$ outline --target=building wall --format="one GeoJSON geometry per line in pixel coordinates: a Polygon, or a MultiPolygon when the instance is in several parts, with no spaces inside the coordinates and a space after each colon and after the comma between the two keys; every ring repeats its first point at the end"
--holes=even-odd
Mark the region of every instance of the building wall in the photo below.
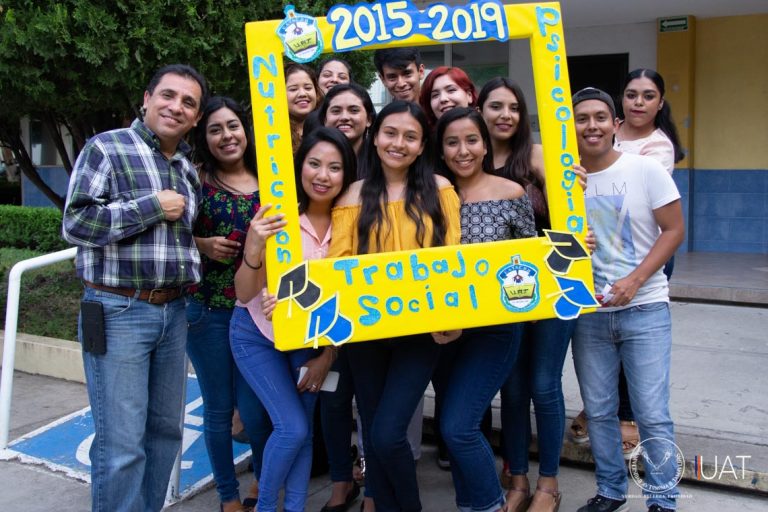
{"type": "Polygon", "coordinates": [[[629,70],[641,67],[655,67],[657,49],[656,26],[653,22],[605,26],[583,27],[566,28],[564,33],[567,55],[572,56],[629,53],[629,70]]]}
{"type": "Polygon", "coordinates": [[[690,40],[658,33],[656,23],[573,28],[565,31],[567,53],[574,56],[629,52],[629,68],[647,67],[659,69],[667,80],[667,93],[672,100],[674,117],[691,157],[678,163],[674,178],[680,190],[688,227],[686,241],[680,251],[768,253],[768,65],[768,30],[768,14],[690,20],[694,35],[690,40]]]}
{"type": "MultiPolygon", "coordinates": [[[[63,167],[44,166],[37,169],[42,180],[58,194],[64,197],[66,196],[69,182],[69,177],[66,171],[63,167]]],[[[56,207],[26,176],[22,175],[22,206],[45,207],[56,207]]]]}
{"type": "MultiPolygon", "coordinates": [[[[42,151],[39,144],[47,144],[49,152],[53,147],[53,143],[48,136],[43,140],[38,140],[37,144],[33,141],[31,123],[29,117],[23,117],[20,124],[22,140],[26,141],[28,150],[37,168],[40,178],[58,194],[65,197],[67,192],[69,177],[58,154],[56,152],[56,163],[49,165],[42,164],[39,160],[42,151]]],[[[22,206],[45,207],[56,207],[27,177],[21,174],[22,206]]],[[[70,151],[70,160],[74,157],[71,135],[65,130],[64,142],[70,151]]]]}
{"type": "Polygon", "coordinates": [[[695,121],[693,170],[690,176],[692,222],[691,251],[768,253],[768,65],[768,32],[764,29],[768,22],[768,15],[752,15],[697,20],[694,123],[695,121]]]}
{"type": "Polygon", "coordinates": [[[695,84],[696,98],[695,115],[697,127],[694,140],[697,152],[694,165],[698,169],[768,169],[768,45],[768,14],[704,19],[698,20],[696,43],[696,73],[695,84]]]}

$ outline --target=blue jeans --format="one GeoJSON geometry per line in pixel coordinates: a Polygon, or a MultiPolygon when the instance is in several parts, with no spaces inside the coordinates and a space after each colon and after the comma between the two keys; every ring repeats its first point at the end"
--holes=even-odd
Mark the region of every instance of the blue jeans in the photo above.
{"type": "MultiPolygon", "coordinates": [[[[181,426],[185,372],[185,348],[187,329],[184,298],[158,305],[86,287],[83,300],[101,302],[103,306],[106,338],[106,354],[99,355],[83,352],[85,373],[95,430],[95,436],[90,450],[92,489],[92,511],[129,512],[159,511],[163,506],[174,460],[180,449],[182,436],[181,426]]],[[[82,340],[82,324],[78,321],[79,336],[82,340]]]]}
{"type": "Polygon", "coordinates": [[[421,510],[415,464],[407,436],[408,425],[430,379],[440,353],[440,346],[434,342],[429,333],[392,339],[349,344],[347,348],[354,381],[357,403],[363,426],[366,463],[366,484],[375,502],[377,512],[417,512],[421,510]]]}
{"type": "Polygon", "coordinates": [[[565,408],[562,387],[562,373],[567,350],[576,322],[556,319],[522,323],[523,334],[519,353],[510,376],[501,389],[502,452],[512,474],[523,475],[528,473],[529,449],[531,439],[530,404],[533,400],[536,421],[539,456],[539,475],[547,477],[557,477],[565,425],[565,408]]]}
{"type": "MultiPolygon", "coordinates": [[[[669,411],[670,360],[671,354],[671,321],[668,302],[658,302],[632,307],[614,312],[596,313],[582,316],[578,319],[573,341],[573,356],[589,426],[591,448],[595,460],[598,494],[613,499],[621,499],[626,495],[628,486],[626,466],[622,454],[621,434],[617,412],[619,401],[617,387],[619,363],[623,364],[641,441],[659,437],[667,443],[674,442],[673,424],[669,411]]],[[[653,489],[663,489],[652,493],[643,490],[648,505],[657,504],[665,508],[675,509],[675,499],[678,494],[676,486],[663,490],[672,479],[676,468],[673,457],[657,471],[646,471],[645,479],[653,489]]],[[[650,461],[661,461],[665,459],[665,443],[653,442],[643,444],[650,461]]]]}
{"type": "Polygon", "coordinates": [[[237,406],[250,441],[255,478],[259,478],[264,445],[272,429],[267,412],[243,378],[233,360],[229,340],[229,330],[232,308],[210,308],[197,300],[187,299],[188,336],[187,341],[187,352],[195,369],[204,405],[204,437],[220,501],[225,502],[239,499],[238,484],[234,467],[231,431],[233,410],[237,406]]]}
{"type": "Polygon", "coordinates": [[[312,423],[317,394],[308,392],[298,393],[297,386],[299,370],[313,355],[313,349],[303,349],[286,352],[276,350],[273,343],[260,332],[245,308],[236,307],[232,316],[230,333],[232,354],[240,371],[268,412],[273,424],[273,431],[265,444],[259,488],[258,512],[277,512],[279,490],[285,488],[284,512],[304,512],[312,461],[312,423]]]}
{"type": "Polygon", "coordinates": [[[520,343],[521,328],[519,323],[466,329],[462,337],[453,343],[460,344],[443,400],[443,407],[440,428],[450,454],[452,475],[456,494],[456,503],[460,511],[475,511],[482,512],[499,510],[504,505],[504,494],[496,472],[494,452],[480,429],[482,419],[493,398],[508,377],[515,361],[520,343]]]}
{"type": "Polygon", "coordinates": [[[354,391],[351,372],[347,355],[347,347],[343,346],[339,349],[337,358],[330,369],[339,373],[339,380],[335,392],[321,392],[319,397],[322,428],[323,436],[327,452],[330,471],[331,482],[351,482],[353,478],[350,448],[353,418],[352,409],[352,400],[354,391]]]}
{"type": "MultiPolygon", "coordinates": [[[[431,379],[434,392],[434,411],[433,418],[435,442],[439,450],[448,450],[441,433],[440,426],[445,390],[450,382],[452,377],[453,369],[457,358],[461,352],[460,347],[463,345],[457,341],[443,346],[442,347],[439,359],[431,379]]],[[[490,440],[492,431],[492,414],[490,405],[483,415],[480,427],[483,434],[490,440]]]]}

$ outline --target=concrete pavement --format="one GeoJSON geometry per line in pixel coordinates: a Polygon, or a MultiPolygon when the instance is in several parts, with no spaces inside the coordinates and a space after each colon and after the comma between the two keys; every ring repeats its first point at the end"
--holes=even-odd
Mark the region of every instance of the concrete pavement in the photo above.
{"type": "MultiPolygon", "coordinates": [[[[35,511],[79,512],[89,510],[89,485],[41,467],[13,462],[0,462],[0,511],[35,511]]],[[[15,402],[13,438],[87,404],[83,385],[50,378],[18,373],[15,378],[15,402]]],[[[713,512],[732,509],[748,512],[765,511],[765,497],[686,484],[681,487],[680,511],[713,512]]],[[[435,463],[435,448],[426,443],[418,467],[424,512],[442,512],[454,510],[452,487],[449,473],[438,469],[435,463]]],[[[594,480],[591,468],[564,464],[560,478],[563,499],[561,511],[574,511],[594,494],[594,480]]],[[[212,512],[219,507],[214,489],[210,489],[169,508],[169,512],[212,512]]],[[[312,479],[307,511],[318,512],[330,494],[329,483],[326,476],[312,479]]],[[[641,498],[632,498],[631,511],[645,511],[641,498]]],[[[246,488],[250,481],[250,475],[244,474],[240,476],[241,488],[246,488]]],[[[537,463],[531,462],[531,475],[536,475],[537,463]]],[[[632,493],[639,494],[635,486],[632,493]]]]}

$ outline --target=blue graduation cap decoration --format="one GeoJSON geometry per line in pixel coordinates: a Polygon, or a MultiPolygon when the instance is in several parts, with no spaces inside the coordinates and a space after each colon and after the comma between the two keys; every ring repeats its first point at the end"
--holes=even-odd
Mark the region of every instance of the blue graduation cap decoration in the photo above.
{"type": "Polygon", "coordinates": [[[281,276],[280,279],[276,298],[278,302],[292,299],[296,301],[302,309],[307,310],[313,306],[319,299],[321,294],[321,288],[308,279],[308,266],[306,260],[296,267],[281,276]]]}
{"type": "Polygon", "coordinates": [[[554,276],[557,282],[560,290],[549,295],[548,298],[559,296],[554,304],[554,309],[558,318],[565,320],[577,318],[581,312],[582,308],[589,307],[599,307],[600,303],[597,301],[583,281],[564,277],[554,276]]]}
{"type": "Polygon", "coordinates": [[[353,324],[349,319],[339,313],[339,308],[338,293],[335,294],[312,311],[311,311],[308,323],[307,335],[305,339],[305,344],[312,341],[315,348],[317,348],[319,338],[326,337],[333,345],[337,346],[342,344],[351,338],[353,331],[353,324]]]}
{"type": "Polygon", "coordinates": [[[582,259],[589,258],[589,253],[577,238],[571,233],[548,230],[544,230],[547,239],[544,243],[552,247],[545,259],[547,265],[551,272],[557,274],[567,274],[570,268],[572,261],[582,259]]]}

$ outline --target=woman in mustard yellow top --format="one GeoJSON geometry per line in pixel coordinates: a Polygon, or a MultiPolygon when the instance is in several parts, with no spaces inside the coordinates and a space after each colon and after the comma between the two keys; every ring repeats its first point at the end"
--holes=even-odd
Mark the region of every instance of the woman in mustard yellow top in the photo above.
{"type": "MultiPolygon", "coordinates": [[[[423,111],[414,103],[395,101],[384,108],[374,122],[365,146],[360,171],[364,179],[355,182],[339,200],[332,213],[333,236],[328,256],[334,257],[414,249],[460,243],[459,199],[449,181],[433,173],[428,125],[423,111]]],[[[365,433],[366,479],[378,512],[421,510],[414,460],[406,436],[408,423],[429,381],[440,352],[440,344],[456,338],[458,333],[423,334],[352,344],[347,347],[354,381],[357,402],[365,433]]]]}

